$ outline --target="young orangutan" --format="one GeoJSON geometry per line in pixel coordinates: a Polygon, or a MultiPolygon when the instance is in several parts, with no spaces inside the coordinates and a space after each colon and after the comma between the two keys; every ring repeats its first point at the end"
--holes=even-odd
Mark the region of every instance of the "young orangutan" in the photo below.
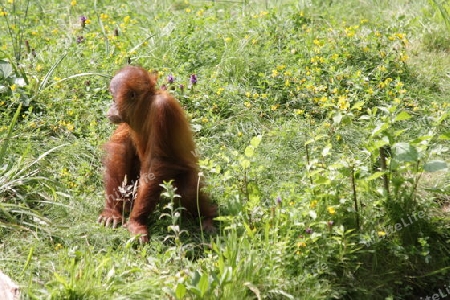
{"type": "Polygon", "coordinates": [[[104,180],[106,195],[106,204],[97,221],[107,226],[116,227],[120,224],[124,224],[123,214],[130,211],[129,201],[125,202],[118,189],[126,176],[127,183],[138,181],[137,195],[130,213],[129,222],[125,224],[132,235],[140,235],[140,242],[148,242],[147,218],[159,201],[162,190],[160,184],[164,181],[173,180],[178,193],[181,197],[180,204],[184,207],[193,215],[203,218],[203,228],[208,231],[215,231],[212,220],[216,215],[216,206],[212,205],[208,196],[201,191],[202,184],[198,185],[199,176],[194,142],[191,130],[181,105],[167,92],[155,88],[156,76],[140,67],[132,66],[126,66],[115,75],[110,84],[110,90],[114,100],[109,109],[107,116],[112,123],[119,124],[109,141],[105,146],[106,154],[104,162],[105,169],[104,180]]]}

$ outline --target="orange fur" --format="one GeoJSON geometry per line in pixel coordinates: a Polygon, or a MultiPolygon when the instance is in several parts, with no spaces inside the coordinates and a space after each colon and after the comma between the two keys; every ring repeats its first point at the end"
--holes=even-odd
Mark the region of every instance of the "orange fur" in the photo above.
{"type": "MultiPolygon", "coordinates": [[[[159,200],[162,189],[160,185],[163,181],[173,180],[181,197],[180,203],[194,216],[198,216],[197,204],[198,162],[195,153],[195,146],[189,124],[182,108],[178,102],[167,92],[155,89],[156,77],[141,67],[127,66],[120,70],[111,81],[110,88],[114,101],[108,112],[109,119],[115,123],[120,123],[105,147],[106,153],[104,164],[106,169],[104,178],[106,194],[106,205],[99,218],[99,222],[115,226],[124,222],[122,215],[130,209],[129,204],[122,201],[118,188],[126,177],[129,182],[139,181],[137,196],[130,213],[129,221],[126,226],[133,235],[141,235],[141,242],[148,242],[148,232],[146,222],[149,215],[155,208],[159,200]]],[[[200,217],[204,217],[203,226],[208,230],[214,230],[211,219],[216,216],[216,208],[205,193],[199,191],[199,199],[200,217]]]]}

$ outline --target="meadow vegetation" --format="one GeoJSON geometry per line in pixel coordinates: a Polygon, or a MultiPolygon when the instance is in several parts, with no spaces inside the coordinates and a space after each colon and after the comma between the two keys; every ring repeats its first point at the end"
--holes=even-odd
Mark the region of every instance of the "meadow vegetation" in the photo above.
{"type": "Polygon", "coordinates": [[[450,290],[450,180],[448,169],[450,137],[449,58],[450,1],[268,0],[215,1],[3,0],[0,11],[0,269],[21,285],[24,299],[423,299],[450,290]],[[114,128],[104,116],[111,99],[107,86],[114,72],[129,62],[159,72],[159,85],[171,91],[185,108],[194,131],[208,192],[219,206],[220,215],[217,219],[218,234],[204,235],[196,222],[182,217],[173,203],[177,191],[165,183],[164,201],[150,219],[151,243],[139,246],[126,229],[111,230],[95,223],[104,201],[101,173],[102,146],[114,128]],[[189,82],[194,73],[198,82],[189,82]]]}

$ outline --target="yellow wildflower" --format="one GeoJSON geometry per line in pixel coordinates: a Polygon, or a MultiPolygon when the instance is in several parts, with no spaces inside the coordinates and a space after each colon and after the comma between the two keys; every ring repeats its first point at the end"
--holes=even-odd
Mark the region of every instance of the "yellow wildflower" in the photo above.
{"type": "Polygon", "coordinates": [[[401,60],[399,61],[406,62],[408,60],[409,56],[406,54],[402,54],[399,59],[401,60]]]}
{"type": "Polygon", "coordinates": [[[204,12],[204,9],[199,9],[201,10],[197,11],[196,15],[200,17],[203,16],[204,12]]]}
{"type": "Polygon", "coordinates": [[[303,242],[299,242],[297,243],[297,247],[306,247],[306,243],[302,241],[303,242]]]}
{"type": "Polygon", "coordinates": [[[328,206],[327,209],[330,214],[335,214],[336,212],[334,207],[330,206],[328,206]]]}
{"type": "Polygon", "coordinates": [[[351,28],[347,28],[345,29],[347,37],[353,37],[355,35],[355,31],[351,28]]]}
{"type": "Polygon", "coordinates": [[[347,110],[350,106],[350,104],[345,96],[339,96],[338,101],[338,105],[340,110],[347,110]]]}

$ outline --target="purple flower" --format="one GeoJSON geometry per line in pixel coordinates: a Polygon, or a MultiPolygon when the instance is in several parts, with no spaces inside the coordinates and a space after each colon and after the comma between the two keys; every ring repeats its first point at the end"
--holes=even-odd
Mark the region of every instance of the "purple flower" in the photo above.
{"type": "Polygon", "coordinates": [[[182,92],[184,91],[184,85],[182,84],[181,83],[179,87],[182,92]]]}
{"type": "Polygon", "coordinates": [[[80,17],[81,25],[82,28],[85,28],[85,26],[87,18],[86,18],[84,15],[80,17]]]}
{"type": "Polygon", "coordinates": [[[305,233],[308,234],[312,234],[313,232],[313,231],[309,226],[307,229],[306,227],[305,233]]]}
{"type": "Polygon", "coordinates": [[[282,199],[279,195],[276,200],[277,205],[280,206],[282,205],[282,199]]]}
{"type": "Polygon", "coordinates": [[[196,85],[197,81],[197,78],[195,74],[192,74],[190,77],[190,81],[191,85],[194,85],[192,86],[196,85]]]}
{"type": "Polygon", "coordinates": [[[331,221],[331,220],[327,222],[327,226],[330,228],[334,225],[334,221],[331,221]]]}
{"type": "Polygon", "coordinates": [[[173,75],[171,74],[170,73],[167,77],[167,82],[170,84],[174,83],[175,79],[173,75]]]}
{"type": "Polygon", "coordinates": [[[85,41],[83,40],[85,40],[83,36],[77,36],[77,43],[79,44],[83,42],[85,41]]]}

